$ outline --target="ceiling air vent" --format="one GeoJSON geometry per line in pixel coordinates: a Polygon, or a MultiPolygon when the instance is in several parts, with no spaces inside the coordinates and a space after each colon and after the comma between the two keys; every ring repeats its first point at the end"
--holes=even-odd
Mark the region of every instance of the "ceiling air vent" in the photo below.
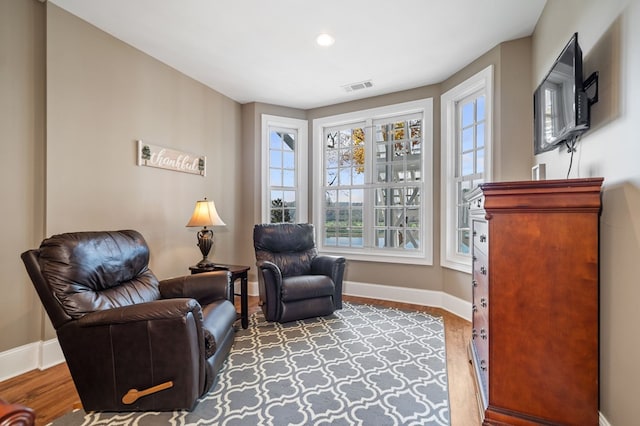
{"type": "Polygon", "coordinates": [[[354,83],[342,86],[345,91],[350,92],[357,90],[368,88],[372,88],[373,84],[370,80],[354,83]]]}

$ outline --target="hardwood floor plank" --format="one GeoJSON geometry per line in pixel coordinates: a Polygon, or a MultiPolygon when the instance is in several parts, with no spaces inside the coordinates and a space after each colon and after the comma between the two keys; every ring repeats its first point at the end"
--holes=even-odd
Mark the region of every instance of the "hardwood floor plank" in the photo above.
{"type": "MultiPolygon", "coordinates": [[[[451,421],[452,426],[471,426],[480,424],[471,372],[467,354],[467,346],[471,333],[471,324],[445,310],[417,305],[357,297],[345,296],[344,300],[356,303],[365,303],[410,310],[414,310],[440,316],[444,318],[451,421]]],[[[36,410],[36,426],[43,426],[79,406],[80,401],[66,364],[63,363],[42,371],[34,370],[0,383],[0,397],[10,402],[24,405],[36,410]]],[[[249,314],[259,311],[258,297],[249,297],[249,314]]]]}

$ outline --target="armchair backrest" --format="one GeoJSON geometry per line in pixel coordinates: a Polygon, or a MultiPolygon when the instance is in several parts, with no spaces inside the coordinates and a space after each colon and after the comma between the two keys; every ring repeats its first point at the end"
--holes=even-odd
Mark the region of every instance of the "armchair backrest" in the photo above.
{"type": "Polygon", "coordinates": [[[312,260],[317,256],[317,250],[314,238],[314,229],[312,224],[300,224],[282,223],[280,224],[260,224],[254,226],[254,248],[257,261],[264,260],[272,262],[279,267],[283,277],[289,276],[308,275],[311,271],[312,260]]]}
{"type": "Polygon", "coordinates": [[[117,231],[64,233],[43,240],[39,249],[26,251],[22,257],[28,272],[55,328],[72,319],[77,319],[91,312],[160,299],[158,280],[148,268],[149,250],[145,240],[139,232],[131,230],[117,231]]]}

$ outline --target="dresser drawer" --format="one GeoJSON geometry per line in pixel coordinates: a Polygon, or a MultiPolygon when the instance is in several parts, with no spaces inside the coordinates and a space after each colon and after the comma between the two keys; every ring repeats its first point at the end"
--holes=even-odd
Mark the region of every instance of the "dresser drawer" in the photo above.
{"type": "Polygon", "coordinates": [[[488,260],[487,256],[483,253],[478,251],[474,251],[474,257],[472,265],[473,269],[472,272],[472,276],[474,288],[481,287],[487,288],[489,284],[489,273],[488,260]]]}
{"type": "Polygon", "coordinates": [[[484,202],[485,198],[484,196],[480,194],[475,197],[473,197],[469,201],[469,209],[472,214],[478,214],[478,212],[480,212],[484,213],[484,202]]]}
{"type": "Polygon", "coordinates": [[[473,242],[474,256],[476,251],[480,251],[485,254],[489,253],[488,252],[489,237],[488,232],[488,225],[486,221],[482,220],[473,220],[473,242]]]}
{"type": "Polygon", "coordinates": [[[488,396],[489,384],[489,339],[484,340],[477,335],[476,339],[472,339],[472,345],[474,352],[474,365],[478,378],[479,385],[482,389],[485,401],[488,396]]]}

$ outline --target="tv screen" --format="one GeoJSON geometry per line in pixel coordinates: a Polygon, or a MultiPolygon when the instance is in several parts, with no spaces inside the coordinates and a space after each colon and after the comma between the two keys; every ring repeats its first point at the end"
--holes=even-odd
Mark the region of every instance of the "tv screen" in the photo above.
{"type": "Polygon", "coordinates": [[[534,93],[534,150],[536,154],[548,151],[557,147],[561,142],[570,140],[589,128],[589,123],[587,99],[583,86],[582,63],[582,53],[578,43],[578,36],[576,32],[562,51],[545,78],[534,93]]]}

